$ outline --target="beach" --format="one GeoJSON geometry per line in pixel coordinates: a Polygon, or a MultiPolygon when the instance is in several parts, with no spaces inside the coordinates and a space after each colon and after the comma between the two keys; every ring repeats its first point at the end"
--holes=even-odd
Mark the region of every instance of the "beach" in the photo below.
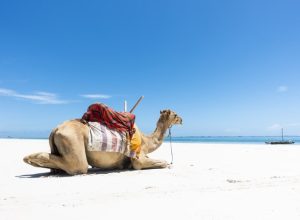
{"type": "MultiPolygon", "coordinates": [[[[213,220],[253,219],[257,220],[276,219],[300,220],[300,145],[283,145],[273,146],[262,144],[229,144],[197,143],[173,143],[174,164],[165,169],[103,171],[95,169],[90,169],[87,175],[70,176],[66,175],[49,175],[49,169],[37,168],[25,164],[22,160],[24,156],[37,152],[49,152],[48,140],[28,139],[0,139],[0,171],[1,175],[0,188],[0,218],[4,220],[17,219],[108,219],[190,219],[213,220]]],[[[166,142],[155,152],[148,156],[171,161],[170,144],[166,142]]]]}

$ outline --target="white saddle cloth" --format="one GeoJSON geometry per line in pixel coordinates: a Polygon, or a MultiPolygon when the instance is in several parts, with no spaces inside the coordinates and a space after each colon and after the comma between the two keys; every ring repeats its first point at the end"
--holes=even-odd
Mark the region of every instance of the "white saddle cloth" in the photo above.
{"type": "Polygon", "coordinates": [[[129,147],[127,143],[127,139],[125,133],[118,132],[114,130],[109,129],[109,128],[102,124],[97,122],[88,122],[90,127],[89,138],[88,151],[95,151],[112,152],[116,152],[121,153],[129,157],[131,156],[129,147]]]}

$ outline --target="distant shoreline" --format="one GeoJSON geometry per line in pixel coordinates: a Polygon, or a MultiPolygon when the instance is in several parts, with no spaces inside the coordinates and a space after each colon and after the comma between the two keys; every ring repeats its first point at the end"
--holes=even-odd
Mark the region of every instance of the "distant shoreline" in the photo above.
{"type": "MultiPolygon", "coordinates": [[[[267,141],[281,140],[281,136],[173,136],[172,138],[172,142],[177,143],[206,143],[223,144],[221,143],[230,144],[263,144],[267,141]]],[[[47,137],[14,137],[8,136],[10,137],[0,137],[0,139],[9,139],[14,140],[12,139],[25,140],[46,140],[49,138],[47,137]]],[[[300,144],[300,136],[285,136],[284,139],[287,140],[291,140],[295,141],[295,144],[298,145],[300,144]]],[[[166,143],[170,141],[169,137],[165,137],[164,142],[166,143]]]]}

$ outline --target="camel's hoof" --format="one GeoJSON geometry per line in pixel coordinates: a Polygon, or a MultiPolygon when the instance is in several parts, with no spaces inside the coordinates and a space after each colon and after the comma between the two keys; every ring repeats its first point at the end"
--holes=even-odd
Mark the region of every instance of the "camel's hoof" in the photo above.
{"type": "Polygon", "coordinates": [[[167,167],[168,169],[172,169],[173,168],[173,164],[168,164],[167,167]]]}
{"type": "Polygon", "coordinates": [[[31,164],[30,160],[28,156],[27,156],[23,158],[23,161],[28,164],[31,164]]]}
{"type": "Polygon", "coordinates": [[[40,167],[45,167],[45,166],[49,161],[49,155],[46,153],[38,153],[34,154],[27,156],[23,159],[24,162],[33,166],[40,167]]]}
{"type": "Polygon", "coordinates": [[[169,165],[170,164],[166,161],[160,161],[160,164],[161,168],[167,168],[169,165]]]}
{"type": "Polygon", "coordinates": [[[23,161],[28,164],[35,167],[39,167],[37,164],[32,161],[30,157],[26,157],[22,159],[24,160],[23,161]]]}

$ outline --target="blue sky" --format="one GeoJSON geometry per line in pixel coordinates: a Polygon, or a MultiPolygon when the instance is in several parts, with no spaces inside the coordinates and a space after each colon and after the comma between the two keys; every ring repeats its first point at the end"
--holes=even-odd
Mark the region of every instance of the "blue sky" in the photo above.
{"type": "Polygon", "coordinates": [[[34,135],[47,136],[51,129],[61,122],[69,119],[81,117],[88,105],[94,102],[103,102],[121,112],[124,98],[131,107],[141,95],[146,96],[135,112],[139,127],[147,134],[154,129],[161,109],[172,109],[183,117],[184,126],[174,128],[173,135],[280,135],[280,128],[284,127],[287,134],[300,136],[300,27],[300,2],[287,0],[277,1],[254,0],[250,1],[139,1],[15,1],[0,1],[0,135],[34,135]]]}

